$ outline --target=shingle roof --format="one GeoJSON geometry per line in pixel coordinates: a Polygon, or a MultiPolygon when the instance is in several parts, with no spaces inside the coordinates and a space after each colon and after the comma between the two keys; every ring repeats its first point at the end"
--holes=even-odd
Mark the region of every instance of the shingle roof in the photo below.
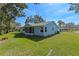
{"type": "Polygon", "coordinates": [[[45,22],[37,23],[29,23],[24,26],[25,27],[34,27],[43,26],[48,24],[53,23],[59,28],[55,22],[53,21],[47,21],[49,22],[45,22]]]}
{"type": "Polygon", "coordinates": [[[43,26],[49,23],[47,22],[42,22],[40,23],[29,23],[24,26],[27,27],[32,27],[43,26]]]}

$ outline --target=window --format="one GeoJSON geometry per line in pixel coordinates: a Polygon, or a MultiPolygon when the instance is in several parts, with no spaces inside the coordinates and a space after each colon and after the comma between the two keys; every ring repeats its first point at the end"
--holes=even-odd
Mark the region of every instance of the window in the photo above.
{"type": "Polygon", "coordinates": [[[54,30],[54,27],[52,27],[52,30],[54,30]]]}
{"type": "Polygon", "coordinates": [[[47,32],[47,27],[45,27],[45,32],[47,32]]]}
{"type": "Polygon", "coordinates": [[[42,26],[40,31],[43,32],[43,28],[42,26]]]}

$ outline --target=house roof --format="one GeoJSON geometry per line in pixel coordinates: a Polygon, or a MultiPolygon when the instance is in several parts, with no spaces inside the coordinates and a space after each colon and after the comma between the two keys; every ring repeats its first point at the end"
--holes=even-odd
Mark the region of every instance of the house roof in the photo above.
{"type": "Polygon", "coordinates": [[[45,22],[37,23],[29,23],[25,24],[24,28],[25,27],[34,27],[43,26],[48,24],[53,23],[58,27],[54,21],[47,21],[49,22],[45,22]]]}
{"type": "Polygon", "coordinates": [[[47,22],[43,22],[39,23],[29,23],[24,26],[26,27],[32,27],[43,26],[47,24],[47,22]]]}

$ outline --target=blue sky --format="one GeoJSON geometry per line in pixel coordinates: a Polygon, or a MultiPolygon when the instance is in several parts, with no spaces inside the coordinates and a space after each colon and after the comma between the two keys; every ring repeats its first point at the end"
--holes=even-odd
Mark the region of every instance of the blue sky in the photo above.
{"type": "Polygon", "coordinates": [[[43,19],[47,21],[53,21],[58,22],[56,21],[61,20],[65,22],[65,23],[72,22],[76,23],[77,25],[79,22],[79,14],[75,14],[74,11],[70,11],[68,10],[70,6],[70,4],[64,3],[42,3],[38,5],[35,5],[30,3],[29,5],[28,3],[28,9],[25,9],[24,11],[26,15],[26,17],[21,17],[17,18],[16,22],[17,22],[21,23],[22,27],[25,23],[25,19],[26,21],[27,16],[29,16],[37,14],[41,16],[42,16],[43,19]]]}

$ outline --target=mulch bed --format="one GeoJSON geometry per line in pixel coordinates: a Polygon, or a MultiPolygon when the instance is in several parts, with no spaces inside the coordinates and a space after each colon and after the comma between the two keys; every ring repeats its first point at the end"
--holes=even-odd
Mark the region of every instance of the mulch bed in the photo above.
{"type": "Polygon", "coordinates": [[[5,38],[1,38],[0,41],[7,40],[8,40],[8,37],[3,37],[5,38]]]}

